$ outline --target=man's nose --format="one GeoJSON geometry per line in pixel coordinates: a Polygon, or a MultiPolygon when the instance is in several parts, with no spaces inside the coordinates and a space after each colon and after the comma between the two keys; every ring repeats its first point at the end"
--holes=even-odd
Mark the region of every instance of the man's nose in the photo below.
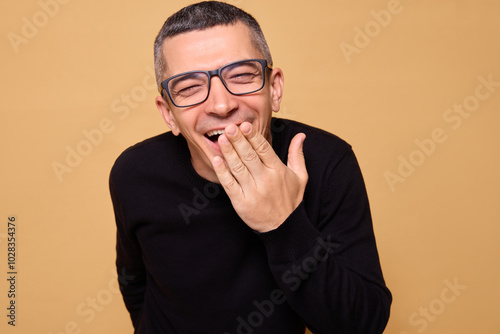
{"type": "Polygon", "coordinates": [[[209,95],[205,103],[207,107],[206,113],[215,114],[221,116],[226,116],[237,108],[237,101],[234,95],[231,94],[226,88],[219,77],[215,76],[211,78],[211,85],[209,95]]]}

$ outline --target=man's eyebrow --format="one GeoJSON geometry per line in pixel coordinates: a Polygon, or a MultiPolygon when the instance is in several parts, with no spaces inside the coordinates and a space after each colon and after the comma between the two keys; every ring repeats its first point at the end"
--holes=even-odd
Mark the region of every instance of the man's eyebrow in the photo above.
{"type": "Polygon", "coordinates": [[[227,70],[231,70],[235,68],[246,66],[247,66],[253,69],[258,70],[260,69],[260,64],[255,62],[249,61],[244,61],[240,62],[226,66],[225,67],[224,69],[227,70]]]}
{"type": "Polygon", "coordinates": [[[179,76],[172,79],[170,83],[172,86],[177,84],[185,80],[194,79],[201,77],[202,75],[206,75],[202,72],[190,72],[183,74],[179,74],[179,76]]]}

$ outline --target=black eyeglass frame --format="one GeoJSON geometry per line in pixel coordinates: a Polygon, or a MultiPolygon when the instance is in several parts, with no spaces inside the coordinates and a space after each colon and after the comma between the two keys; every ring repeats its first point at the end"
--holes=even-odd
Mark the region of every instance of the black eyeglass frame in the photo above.
{"type": "Polygon", "coordinates": [[[221,81],[228,92],[236,96],[251,94],[261,90],[264,86],[266,81],[266,74],[265,70],[268,69],[272,70],[274,68],[266,62],[268,61],[264,59],[248,59],[232,62],[221,67],[210,71],[195,70],[182,73],[173,76],[161,82],[160,87],[160,94],[161,96],[164,89],[167,93],[171,102],[178,108],[185,108],[193,106],[200,104],[204,102],[208,99],[210,92],[211,84],[211,80],[213,76],[217,76],[221,81]],[[262,67],[263,77],[263,81],[261,87],[252,91],[243,93],[234,93],[229,89],[221,75],[222,70],[230,66],[240,63],[250,62],[248,61],[255,61],[259,62],[262,67]],[[168,88],[168,83],[172,80],[178,77],[186,75],[192,73],[205,73],[208,77],[208,88],[206,97],[200,102],[184,106],[177,105],[174,101],[168,88]]]}

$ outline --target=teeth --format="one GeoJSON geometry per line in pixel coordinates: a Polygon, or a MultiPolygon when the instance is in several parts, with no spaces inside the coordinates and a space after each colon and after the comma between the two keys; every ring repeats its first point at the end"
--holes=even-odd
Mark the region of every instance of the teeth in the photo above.
{"type": "Polygon", "coordinates": [[[215,130],[207,132],[207,136],[210,137],[214,136],[215,135],[220,135],[224,133],[224,130],[215,130]]]}

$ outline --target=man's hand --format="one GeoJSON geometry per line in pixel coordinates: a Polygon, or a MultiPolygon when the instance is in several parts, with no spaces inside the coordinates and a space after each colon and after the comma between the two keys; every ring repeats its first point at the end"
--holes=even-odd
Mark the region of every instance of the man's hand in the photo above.
{"type": "Polygon", "coordinates": [[[229,197],[235,210],[243,221],[251,228],[259,232],[266,232],[279,227],[297,207],[301,203],[308,178],[303,151],[303,143],[305,139],[305,134],[299,132],[292,140],[289,147],[287,167],[283,164],[272,148],[271,144],[247,122],[243,122],[239,128],[235,125],[227,126],[224,134],[219,137],[218,142],[226,163],[218,156],[213,159],[214,171],[229,197]]]}

